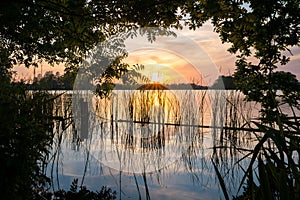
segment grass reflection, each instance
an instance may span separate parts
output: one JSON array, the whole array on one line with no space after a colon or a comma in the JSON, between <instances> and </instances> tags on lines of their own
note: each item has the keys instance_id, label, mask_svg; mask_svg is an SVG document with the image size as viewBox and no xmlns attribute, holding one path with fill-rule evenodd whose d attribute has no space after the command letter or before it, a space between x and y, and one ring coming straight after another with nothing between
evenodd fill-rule
<instances>
[{"instance_id":1,"label":"grass reflection","mask_svg":"<svg viewBox=\"0 0 300 200\"><path fill-rule=\"evenodd\" d=\"M242 176L241 166L247 165L247 159L237 165L234 162L243 157L239 150L251 145L251 135L246 131L237 129L247 127L251 117L253 105L241 101L242 95L236 92L212 91L191 91L148 90L126 91L115 91L110 98L101 99L83 97L88 104L89 114L89 132L87 138L81 138L80 117L69 107L75 101L71 99L71 95L62 97L61 101L57 101L57 110L61 109L60 114L66 116L77 115L66 130L62 129L64 125L60 124L56 127L59 129L56 140L56 148L53 159L52 173L60 174L63 169L67 171L68 163L63 164L66 157L72 158L71 150L81 152L77 155L83 169L77 174L92 176L104 175L108 169L114 179L120 180L115 183L118 187L122 187L121 179L132 178L132 186L136 188L137 197L144 197L143 192L150 197L156 185L163 187L171 181L173 176L178 177L188 177L184 184L191 185L197 185L200 194L203 189L210 190L215 187L216 176L211 157L222 174L226 174L229 178L225 180L230 192L234 193L237 190L235 184ZM92 168L100 165L98 172L91 174ZM121 189L118 195L126 195L126 187ZM82 178L81 184L87 179ZM57 174L55 179L60 180ZM232 129L226 129L229 125ZM80 116L80 109L77 110Z\"/></svg>"}]
</instances>

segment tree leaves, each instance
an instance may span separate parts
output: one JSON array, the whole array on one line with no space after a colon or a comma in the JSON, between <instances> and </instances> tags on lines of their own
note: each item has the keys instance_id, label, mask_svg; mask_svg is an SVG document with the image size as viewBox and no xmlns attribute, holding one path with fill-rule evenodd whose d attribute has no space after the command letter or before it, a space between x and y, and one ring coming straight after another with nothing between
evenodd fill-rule
<instances>
[{"instance_id":1,"label":"tree leaves","mask_svg":"<svg viewBox=\"0 0 300 200\"><path fill-rule=\"evenodd\" d=\"M42 0L35 1L31 0L25 1L5 1L0 3L0 39L6 41L6 48L15 62L24 63L27 67L37 62L31 58L35 56L39 59L43 59L51 63L62 62L72 65L81 63L89 50L99 43L104 41L108 37L120 32L123 32L138 27L152 26L167 27L174 26L178 27L178 18L176 11L179 5L184 2L166 1L162 2L158 0L154 1L96 1L74 0L70 1L52 0L48 1ZM152 37L148 38L153 41Z\"/></svg>"},{"instance_id":2,"label":"tree leaves","mask_svg":"<svg viewBox=\"0 0 300 200\"><path fill-rule=\"evenodd\" d=\"M271 110L277 106L276 99L278 97L274 91L276 86L279 90L277 83L281 82L287 85L291 84L295 85L292 80L291 73L289 78L282 74L273 73L278 66L287 64L290 59L282 51L290 51L289 48L300 44L300 8L298 0L286 1L269 0L263 1L257 1L253 0L245 1L219 0L209 1L204 0L202 1L190 1L182 12L191 14L186 23L192 28L201 26L206 20L211 19L217 33L219 33L222 42L227 42L232 44L229 50L232 53L237 54L237 60L236 62L237 70L234 74L237 88L247 95L248 99L264 103L263 108ZM253 57L256 58L257 65L252 63ZM287 89L284 86L279 89ZM290 82L285 81L290 80Z\"/></svg>"},{"instance_id":3,"label":"tree leaves","mask_svg":"<svg viewBox=\"0 0 300 200\"><path fill-rule=\"evenodd\" d=\"M34 190L44 186L50 181L44 174L43 170L45 167L44 157L48 155L52 142L53 120L52 118L53 104L51 96L46 93L41 92L31 93L27 92L22 84L13 85L9 83L4 83L2 82L0 86L0 118L2 122L0 126L0 145L1 175L3 178L0 182L2 197L6 199L13 199L20 198L31 199Z\"/></svg>"}]
</instances>

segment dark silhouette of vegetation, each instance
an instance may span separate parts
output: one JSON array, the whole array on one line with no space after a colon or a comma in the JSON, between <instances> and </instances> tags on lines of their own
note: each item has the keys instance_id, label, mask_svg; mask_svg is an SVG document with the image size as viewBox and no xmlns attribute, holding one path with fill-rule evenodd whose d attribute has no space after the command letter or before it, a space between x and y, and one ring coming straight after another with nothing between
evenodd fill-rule
<instances>
[{"instance_id":1,"label":"dark silhouette of vegetation","mask_svg":"<svg viewBox=\"0 0 300 200\"><path fill-rule=\"evenodd\" d=\"M76 77L76 73L73 73L67 72L63 75L60 75L58 72L55 74L54 75L52 71L47 71L43 77L39 74L38 77L36 77L34 78L32 83L28 83L26 84L28 89L33 90L72 90L73 88L74 82Z\"/></svg>"},{"instance_id":2,"label":"dark silhouette of vegetation","mask_svg":"<svg viewBox=\"0 0 300 200\"><path fill-rule=\"evenodd\" d=\"M57 72L55 74L51 71L47 71L42 78L41 74L37 75L39 76L33 79L32 83L26 83L26 87L31 90L73 90L73 87L76 76L76 73L72 73L68 72L62 75ZM126 79L125 84L111 83L104 83L100 86L96 87L96 92L101 93L105 93L103 92L115 89L122 90L134 90L139 88L148 84L151 85L146 77L140 77L143 75L137 74L130 74L125 76L131 80L130 85ZM178 90L191 89L198 90L208 89L208 86L198 85L194 83L180 83L176 84L161 84L167 89ZM221 76L224 78L218 80L221 85L219 89L224 89L223 83L224 81L225 89L234 89L232 85L233 81L232 77ZM145 80L142 80L147 84L138 83L138 78L144 78ZM137 70L133 72L138 74ZM128 73L133 73L129 71ZM126 78L122 77L124 81L124 79ZM211 88L215 88L214 86ZM103 95L106 96L108 95Z\"/></svg>"},{"instance_id":3,"label":"dark silhouette of vegetation","mask_svg":"<svg viewBox=\"0 0 300 200\"><path fill-rule=\"evenodd\" d=\"M223 76L219 76L218 78L215 82L211 87L213 89L221 89L232 90L236 89L234 82L234 77L230 76L226 76L222 75Z\"/></svg>"},{"instance_id":4,"label":"dark silhouette of vegetation","mask_svg":"<svg viewBox=\"0 0 300 200\"><path fill-rule=\"evenodd\" d=\"M7 83L2 82L0 86L0 146L0 170L1 176L0 183L1 197L5 199L31 199L35 192L46 186L49 181L44 172L46 165L45 160L48 154L52 144L53 130L52 110L53 105L52 101L54 97L44 92L40 92L32 93L27 91L24 84L20 83L14 84Z\"/></svg>"},{"instance_id":5,"label":"dark silhouette of vegetation","mask_svg":"<svg viewBox=\"0 0 300 200\"><path fill-rule=\"evenodd\" d=\"M43 192L33 198L37 199L41 199L39 198L42 197L45 199L50 200L54 199L69 200L111 200L116 199L116 192L111 190L111 189L104 186L102 187L100 191L96 191L96 192L88 190L85 186L79 187L78 186L78 179L74 179L70 187L69 191L61 190L55 191L54 193L50 192Z\"/></svg>"},{"instance_id":6,"label":"dark silhouette of vegetation","mask_svg":"<svg viewBox=\"0 0 300 200\"><path fill-rule=\"evenodd\" d=\"M26 67L37 66L39 62L47 62L51 64L64 63L66 73L61 79L49 72L40 81L34 80L34 84L30 85L28 89L41 89L58 88L71 89L79 67L91 49L111 36L117 33L131 30L136 33L138 28L148 26L171 27L179 27L179 18L176 14L178 3L171 2L135 1L94 1L78 0L64 1L56 0L46 1L42 0L8 1L0 1L0 112L1 116L0 133L0 157L1 161L0 172L1 178L0 183L1 199L33 199L39 192L44 190L49 181L45 174L45 167L48 154L52 144L53 130L52 101L54 97L45 92L29 92L23 83L11 83L11 68L16 64L25 64ZM120 78L128 66L120 61L127 55L121 53L115 57L99 79L109 83L114 78ZM108 189L103 189L99 193L87 192L86 188L81 188L78 192L74 191L67 192L65 196L63 191L54 194L59 198L73 199L87 196L96 199L102 195L108 199L114 199L115 195ZM154 41L157 34L162 32L152 33L146 31L141 34L147 34L149 40ZM120 43L114 43L115 46Z\"/></svg>"},{"instance_id":7,"label":"dark silhouette of vegetation","mask_svg":"<svg viewBox=\"0 0 300 200\"><path fill-rule=\"evenodd\" d=\"M75 0L59 1L61 0L45 0L5 1L0 1L0 36L1 60L1 65L9 69L14 64L24 64L28 67L32 65L37 66L38 62L45 61L52 64L59 63L64 63L68 71L77 70L92 48L93 50L96 45L104 41L111 36L121 32L132 31L136 34L139 27L174 27L178 28L181 26L179 22L180 17L176 13L178 7L181 2L169 1L162 2L149 0L145 1L97 1ZM150 41L154 41L157 34L161 34L161 31L153 32L149 32L145 29L147 36ZM114 77L116 70L112 68L106 72L106 77Z\"/></svg>"},{"instance_id":8,"label":"dark silhouette of vegetation","mask_svg":"<svg viewBox=\"0 0 300 200\"><path fill-rule=\"evenodd\" d=\"M219 0L197 2L191 1L184 10L192 15L188 22L192 29L200 26L206 21L210 19L222 41L232 43L229 52L237 54L236 69L234 76L236 88L246 94L246 99L260 103L262 117L257 121L251 122L265 134L252 133L257 137L258 141L254 149L250 149L251 161L240 184L240 188L244 185L246 178L245 193L238 197L238 199L298 199L300 190L299 162L294 158L300 156L299 145L300 122L295 110L299 111L300 91L300 85L295 76L290 73L276 70L278 66L287 64L290 59L285 52L291 53L291 47L300 45L300 8L298 0L284 1L273 0L261 1L250 0L244 1ZM289 106L292 116L288 116L281 108L284 104ZM254 163L258 163L258 169L254 169ZM219 176L221 184L223 178ZM258 183L254 181L257 177ZM190 12L191 8L195 12Z\"/></svg>"},{"instance_id":9,"label":"dark silhouette of vegetation","mask_svg":"<svg viewBox=\"0 0 300 200\"><path fill-rule=\"evenodd\" d=\"M32 83L28 83L24 85L30 90L73 90L73 86L75 77L68 73L61 76L58 74L53 74L53 72L51 71L47 71L44 76L39 78L35 78ZM143 86L147 85L151 85L151 83L145 84L143 84L135 82L135 84L128 84L108 83L104 83L100 86L96 87L96 93L98 90L98 94L103 93L104 96L106 96L110 93L105 94L104 95L105 91L109 91L114 89L123 90L135 90ZM166 89L179 90L190 89L199 90L208 89L208 87L207 86L203 86L192 83L180 83L176 84L162 84L165 88ZM229 85L227 89L233 89ZM151 87L148 88L151 89Z\"/></svg>"},{"instance_id":10,"label":"dark silhouette of vegetation","mask_svg":"<svg viewBox=\"0 0 300 200\"><path fill-rule=\"evenodd\" d=\"M299 14L300 9L298 0L286 1L269 0L267 1L251 1L214 0L212 1L203 1L199 4L192 0L185 9L188 14L192 8L196 11L191 13L191 17L187 22L192 29L200 26L210 18L216 30L220 35L221 40L232 44L228 51L237 55L237 59L236 64L237 68L234 74L235 84L238 90L241 90L247 97L247 99L262 103L262 114L267 118L280 114L271 112L278 107L278 101L284 96L276 94L278 89L283 91L285 98L290 98L290 101L299 100L299 85L294 75L290 73L274 71L280 65L284 65L288 63L290 59L283 51L290 52L290 47L299 45L300 30L297 28L300 24L299 20L300 18ZM293 95L289 96L287 90L290 85L293 89ZM254 57L257 64L252 63Z\"/></svg>"},{"instance_id":11,"label":"dark silhouette of vegetation","mask_svg":"<svg viewBox=\"0 0 300 200\"><path fill-rule=\"evenodd\" d=\"M299 164L294 158L299 156L299 118L294 110L299 110L300 92L300 85L293 74L276 70L278 66L287 64L290 60L287 54L293 46L299 46L300 30L300 11L299 0L268 0L264 1L250 0L239 1L231 0L213 0L163 1L157 0L129 1L43 0L0 1L0 98L1 138L0 142L1 154L1 196L6 199L30 199L37 189L44 186L48 181L43 172L44 162L51 144L51 96L46 93L29 93L23 85L11 83L11 75L10 70L14 64L37 65L41 60L52 64L65 63L67 72L76 72L91 49L111 36L123 31L131 31L136 34L139 27L156 26L166 28L181 28L180 21L185 14L185 24L194 30L210 19L222 41L231 43L230 52L237 55L236 68L234 75L236 88L246 94L246 99L260 103L262 118L251 123L265 133L261 136L254 132L258 140L257 145L251 151L251 162L240 185L244 184L247 178L245 193L237 198L252 199L256 197L268 199L277 198L299 198L300 185ZM129 67L121 61L127 54L121 51L98 79L99 93L107 88L111 89L112 78L121 78ZM149 40L153 43L156 35L163 34L159 28L155 32L145 29ZM53 82L55 75L47 74L51 87L60 87L63 82ZM254 162L258 162L258 185L254 181ZM281 110L283 104L290 106L291 116ZM72 83L74 75L68 74L65 79ZM68 88L72 85L64 84Z\"/></svg>"}]
</instances>

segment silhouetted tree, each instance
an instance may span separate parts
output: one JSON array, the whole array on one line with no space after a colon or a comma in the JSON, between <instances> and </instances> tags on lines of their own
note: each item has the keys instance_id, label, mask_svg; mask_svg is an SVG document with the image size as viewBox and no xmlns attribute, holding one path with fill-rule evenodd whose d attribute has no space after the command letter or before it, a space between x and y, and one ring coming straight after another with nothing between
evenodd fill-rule
<instances>
[{"instance_id":1,"label":"silhouetted tree","mask_svg":"<svg viewBox=\"0 0 300 200\"><path fill-rule=\"evenodd\" d=\"M243 186L246 176L248 181L245 187L245 193L236 199L298 199L300 180L298 159L300 146L299 133L300 122L295 110L300 110L299 104L300 98L300 85L294 74L277 70L278 66L285 65L289 62L288 52L292 55L291 48L300 44L300 0L267 0L263 1L251 0L205 0L203 1L189 1L182 10L191 17L186 21L192 29L199 27L208 20L213 24L222 41L232 43L229 52L237 55L236 64L237 68L234 76L236 88L243 92L248 100L259 102L262 107L260 122L252 122L265 134L261 136L254 133L258 140L252 152L251 161L245 172L239 187ZM290 110L293 117L287 117L288 113L284 113L280 107L284 104L290 106ZM258 163L257 170L254 174L254 163ZM220 179L223 191L226 191L223 183ZM226 198L229 199L228 194L224 192ZM256 175L258 182L254 181Z\"/></svg>"},{"instance_id":2,"label":"silhouetted tree","mask_svg":"<svg viewBox=\"0 0 300 200\"><path fill-rule=\"evenodd\" d=\"M199 27L208 20L213 24L217 33L219 33L222 42L232 43L229 52L236 54L237 58L236 64L237 68L234 74L236 87L244 93L248 100L253 100L262 104L262 113L265 117L270 119L279 114L277 108L279 101L282 97L277 95L276 90L282 90L284 94L289 94L286 90L288 85L294 85L294 92L293 98L300 99L300 86L295 85L296 79L291 73L279 72L275 71L279 65L285 65L290 59L286 55L293 46L299 46L300 42L300 8L298 0L285 0L281 1L275 0L258 1L254 0L244 0L240 1L230 0L206 0L202 1L188 1L182 11L190 16L185 22L193 29ZM280 86L275 82L280 81ZM253 58L255 58L256 62L252 62ZM275 91L275 85L278 86Z\"/></svg>"},{"instance_id":3,"label":"silhouetted tree","mask_svg":"<svg viewBox=\"0 0 300 200\"><path fill-rule=\"evenodd\" d=\"M236 89L234 82L234 77L230 76L225 76L221 75L223 76L219 76L217 80L215 82L211 87L211 88L216 89L224 89L228 90L229 89Z\"/></svg>"},{"instance_id":4,"label":"silhouetted tree","mask_svg":"<svg viewBox=\"0 0 300 200\"><path fill-rule=\"evenodd\" d=\"M35 65L40 61L44 60L52 64L62 61L70 71L77 70L89 51L109 37L123 31L136 30L141 27L154 26L168 28L172 27L181 28L180 21L184 16L185 23L192 29L199 27L209 19L223 42L228 42L232 44L229 51L237 55L236 65L237 69L234 75L236 87L244 93L249 100L254 100L261 103L264 120L272 125L276 123L282 128L279 132L269 127L258 125L266 134L263 138L272 139L279 149L286 146L286 141L292 141L289 146L294 148L300 142L293 136L285 139L286 132L281 131L291 128L299 132L299 122L286 123L284 128L280 119L287 120L281 115L279 107L281 101L287 103L291 106L299 107L300 86L294 75L290 73L275 71L279 65L284 65L289 62L289 58L285 54L290 51L291 47L299 45L300 31L300 11L299 0L267 0L263 1L253 0L175 0L168 1L163 0L113 1L59 0L5 0L0 2L0 102L1 106L0 115L4 120L1 124L1 174L3 178L13 169L20 170L11 180L1 178L1 192L17 195L22 190L21 194L28 194L33 183L42 176L37 176L37 165L31 165L39 161L41 152L49 140L41 140L39 136L46 137L45 127L47 123L32 115L32 113L43 116L39 105L43 104L34 98L30 99L17 87L10 84L11 78L10 68L15 64L23 62L26 66ZM102 79L109 82L114 78L119 78L127 69L126 64L119 61L127 55L120 55L117 59L116 65L111 65L100 78L101 87ZM299 166L293 167L293 172L289 171L290 167L281 162L282 166L278 169L287 173L286 178L292 183L296 182L296 187L290 187L287 193L299 190ZM146 32L149 41L154 41L156 35L161 33L159 28L156 32ZM260 163L261 173L265 172L263 163ZM277 94L277 90L281 90L284 95ZM290 149L284 155L290 156ZM274 163L279 160L271 157ZM257 62L250 62L254 57ZM39 146L31 145L33 141ZM280 141L275 137L282 136ZM54 79L49 73L49 78ZM24 165L26 170L21 170ZM18 159L22 165L18 165ZM274 132L278 133L273 137ZM261 141L258 145L265 142Z\"/></svg>"}]
</instances>

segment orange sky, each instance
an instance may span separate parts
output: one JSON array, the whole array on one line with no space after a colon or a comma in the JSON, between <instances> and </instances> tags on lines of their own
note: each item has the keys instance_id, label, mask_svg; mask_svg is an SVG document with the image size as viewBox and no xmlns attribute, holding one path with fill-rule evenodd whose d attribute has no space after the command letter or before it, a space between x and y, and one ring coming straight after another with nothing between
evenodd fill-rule
<instances>
[{"instance_id":1,"label":"orange sky","mask_svg":"<svg viewBox=\"0 0 300 200\"><path fill-rule=\"evenodd\" d=\"M228 53L229 44L222 44L218 36L218 34L213 32L213 28L210 23L206 23L199 29L195 31L191 31L186 28L180 31L175 31L178 37L174 38L173 36L165 37L158 37L156 41L152 43L149 42L146 37L139 37L132 39L128 39L126 42L126 48L130 54L126 60L130 64L141 64L145 65L145 71L142 73L150 78L157 76L160 81L167 83L190 82L194 80L206 85L211 85L220 74L227 75L231 75L234 71L235 56ZM297 75L298 79L300 79L300 73L299 69L300 59L300 48L294 48L293 50L294 56L291 57L291 62L279 70L290 71ZM14 69L18 74L17 78L23 78L28 79L33 77L33 67L27 69L23 66L15 66ZM36 75L42 72L43 74L47 71L50 71L63 73L63 66L58 66L52 67L45 63L36 70Z\"/></svg>"}]
</instances>

